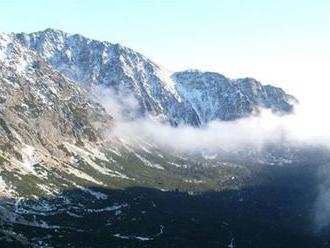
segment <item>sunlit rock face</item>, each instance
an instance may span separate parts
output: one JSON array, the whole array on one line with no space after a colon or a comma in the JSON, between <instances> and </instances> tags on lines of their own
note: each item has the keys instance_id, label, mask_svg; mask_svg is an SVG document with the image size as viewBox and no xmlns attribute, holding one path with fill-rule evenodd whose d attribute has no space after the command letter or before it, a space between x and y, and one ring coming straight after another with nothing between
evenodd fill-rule
<instances>
[{"instance_id":1,"label":"sunlit rock face","mask_svg":"<svg viewBox=\"0 0 330 248\"><path fill-rule=\"evenodd\" d=\"M195 71L171 72L147 58L141 54L121 45L89 39L77 34L71 35L58 30L48 29L44 31L28 34L16 34L11 37L24 47L34 51L47 60L51 66L73 81L86 86L100 85L114 89L124 95L133 95L138 101L140 114L153 114L175 125L183 123L195 126L199 126L214 120L232 120L258 113L261 108L268 108L280 113L286 113L291 112L296 102L295 98L285 93L282 89L269 86L263 86L260 82L249 78L234 80L229 79L220 74L216 73Z\"/></svg>"}]
</instances>

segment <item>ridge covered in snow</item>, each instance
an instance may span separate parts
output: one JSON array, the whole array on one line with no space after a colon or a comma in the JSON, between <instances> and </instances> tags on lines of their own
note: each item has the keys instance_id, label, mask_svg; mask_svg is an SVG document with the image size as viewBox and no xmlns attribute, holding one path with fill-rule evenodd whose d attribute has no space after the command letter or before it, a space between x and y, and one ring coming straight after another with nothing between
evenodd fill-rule
<instances>
[{"instance_id":1,"label":"ridge covered in snow","mask_svg":"<svg viewBox=\"0 0 330 248\"><path fill-rule=\"evenodd\" d=\"M292 111L297 99L287 94L282 89L271 86L264 86L254 79L247 78L232 80L218 73L210 72L201 72L197 70L190 70L173 73L147 58L141 54L121 45L89 39L77 34L69 34L55 29L47 29L43 31L28 34L24 33L14 34L2 34L0 40L0 60L5 54L3 47L15 43L20 44L20 48L30 50L42 57L55 69L76 83L92 88L97 85L111 88L123 96L134 96L138 102L140 115L149 114L158 116L174 125L184 123L195 126L199 126L213 120L232 120L258 113L261 108L268 108L281 113L288 113Z\"/></svg>"}]
</instances>

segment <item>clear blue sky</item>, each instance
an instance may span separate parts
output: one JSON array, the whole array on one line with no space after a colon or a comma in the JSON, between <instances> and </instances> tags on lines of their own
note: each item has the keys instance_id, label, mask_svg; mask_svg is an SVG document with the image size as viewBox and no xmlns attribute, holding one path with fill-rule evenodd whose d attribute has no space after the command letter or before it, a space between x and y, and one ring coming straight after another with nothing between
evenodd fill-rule
<instances>
[{"instance_id":1,"label":"clear blue sky","mask_svg":"<svg viewBox=\"0 0 330 248\"><path fill-rule=\"evenodd\" d=\"M328 74L330 58L330 0L252 0L248 1L240 0L133 0L59 0L55 1L39 0L0 0L0 31L7 32L29 32L41 30L50 27L73 33L79 33L92 38L123 44L140 52L166 67L175 70L194 68L217 71L231 77L248 76L253 76L260 80L286 86L291 90L307 92L306 84L316 78L321 79Z\"/></svg>"}]
</instances>

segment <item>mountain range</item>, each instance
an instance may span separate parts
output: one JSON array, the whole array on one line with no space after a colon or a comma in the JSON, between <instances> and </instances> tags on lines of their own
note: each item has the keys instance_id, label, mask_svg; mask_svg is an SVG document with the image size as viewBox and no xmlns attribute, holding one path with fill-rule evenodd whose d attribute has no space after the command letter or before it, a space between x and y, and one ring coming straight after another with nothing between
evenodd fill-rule
<instances>
[{"instance_id":1,"label":"mountain range","mask_svg":"<svg viewBox=\"0 0 330 248\"><path fill-rule=\"evenodd\" d=\"M213 120L232 120L256 114L263 108L267 108L279 113L288 113L292 111L297 100L292 96L285 93L282 89L268 85L264 86L256 80L251 78L236 79L232 80L218 73L210 72L203 72L196 70L190 70L179 72L171 72L137 52L123 46L86 38L76 34L72 35L58 30L48 29L44 31L28 34L22 33L5 35L1 40L6 40L7 49L4 44L2 50L8 52L11 47L17 47L28 50L39 56L53 68L72 81L80 85L91 87L98 85L109 87L124 96L134 96L139 104L139 111L142 115L147 113L158 116L175 126L182 123L197 126L202 126Z\"/></svg>"},{"instance_id":2,"label":"mountain range","mask_svg":"<svg viewBox=\"0 0 330 248\"><path fill-rule=\"evenodd\" d=\"M102 104L95 95L99 89L115 93L104 96L109 98L119 95L123 104L132 97L137 101L137 118L151 115L175 127L182 124L200 129L212 121L231 121L258 114L264 108L280 115L292 113L298 100L278 87L263 84L252 78L230 79L218 73L193 70L172 72L157 64L139 53L118 44L98 41L52 29L48 29L40 32L0 34L0 245L7 247L122 247L176 247L181 244L187 247L233 247L233 241L250 248L251 242L269 242L287 231L281 219L292 214L292 205L304 200L309 203L313 193L310 186L312 173L306 164L319 164L329 157L315 148L293 147L284 142L278 146L270 144L261 149L252 149L227 153L223 151L213 154L202 151L189 153L166 147L140 136L132 143L125 138L108 135L118 120ZM306 172L306 181L298 187L286 184L298 196L308 187L310 194L293 202L283 202L277 219L265 215L254 222L255 212L251 211L258 203L264 210L275 205L284 193L275 185L284 178L288 183L292 177L298 180L301 171ZM258 188L265 185L275 192L274 202L265 197L266 192ZM244 215L250 228L245 228L239 217ZM291 232L300 237L305 230L295 229ZM266 233L257 238L255 230L262 230ZM279 229L266 229L271 222ZM251 229L251 238L246 238L245 231ZM274 235L269 240L267 235Z\"/></svg>"}]
</instances>

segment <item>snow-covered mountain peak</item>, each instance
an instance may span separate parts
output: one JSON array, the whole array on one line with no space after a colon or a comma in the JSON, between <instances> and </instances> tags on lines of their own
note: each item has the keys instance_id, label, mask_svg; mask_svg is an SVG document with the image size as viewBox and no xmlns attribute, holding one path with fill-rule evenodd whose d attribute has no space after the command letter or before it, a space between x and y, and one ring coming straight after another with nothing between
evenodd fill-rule
<instances>
[{"instance_id":1,"label":"snow-covered mountain peak","mask_svg":"<svg viewBox=\"0 0 330 248\"><path fill-rule=\"evenodd\" d=\"M247 78L232 80L219 73L213 72L205 72L198 70L188 70L180 72L172 72L139 53L122 45L90 39L78 34L70 34L54 29L46 29L46 30L29 34L24 33L8 35L1 38L0 46L10 47L10 44L17 44L17 48L31 52L48 62L50 66L71 80L77 83L93 89L95 85L110 88L124 97L134 97L138 102L141 115L147 114L156 115L168 121L175 126L181 123L198 126L216 119L225 120L231 120L257 113L260 107L282 112L289 112L293 109L292 98L282 90L269 86L264 86L255 79ZM0 49L0 56L5 57L5 49ZM18 55L24 63L24 57Z\"/></svg>"},{"instance_id":2,"label":"snow-covered mountain peak","mask_svg":"<svg viewBox=\"0 0 330 248\"><path fill-rule=\"evenodd\" d=\"M5 32L0 32L0 47L3 48L1 47L6 47L11 41L13 36L12 34L4 33Z\"/></svg>"}]
</instances>

